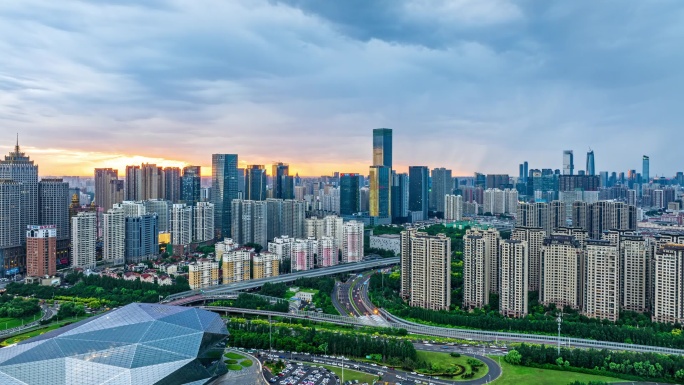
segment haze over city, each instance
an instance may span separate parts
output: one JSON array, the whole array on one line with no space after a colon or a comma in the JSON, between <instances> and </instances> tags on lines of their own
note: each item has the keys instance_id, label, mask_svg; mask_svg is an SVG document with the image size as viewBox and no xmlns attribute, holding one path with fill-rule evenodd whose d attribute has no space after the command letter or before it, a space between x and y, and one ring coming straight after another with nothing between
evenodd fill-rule
<instances>
[{"instance_id":1,"label":"haze over city","mask_svg":"<svg viewBox=\"0 0 684 385\"><path fill-rule=\"evenodd\" d=\"M113 167L124 171L125 165L149 162L166 166L201 165L203 174L210 175L211 153L239 153L241 164L290 163L292 172L305 176L347 172L367 173L370 129L387 126L394 130L396 170L412 164L450 167L456 175L472 175L474 171L516 174L517 163L527 160L531 166L561 168L561 150L573 149L579 160L590 147L596 152L596 171L639 169L642 154L651 155L652 175L673 176L682 161L681 152L671 150L668 138L677 137L684 118L676 96L683 87L681 41L683 12L677 1L663 1L658 3L588 2L523 3L506 1L399 1L322 3L295 1L124 2L30 1L0 3L0 57L0 95L1 153L10 151L19 132L21 145L40 166L40 175L91 175L94 167Z\"/></svg>"}]
</instances>

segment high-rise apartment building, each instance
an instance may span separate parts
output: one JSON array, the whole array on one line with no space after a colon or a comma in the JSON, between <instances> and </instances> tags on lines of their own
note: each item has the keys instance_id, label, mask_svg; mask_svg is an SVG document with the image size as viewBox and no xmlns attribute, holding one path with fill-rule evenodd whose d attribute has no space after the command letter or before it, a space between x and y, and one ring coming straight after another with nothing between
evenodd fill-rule
<instances>
[{"instance_id":1,"label":"high-rise apartment building","mask_svg":"<svg viewBox=\"0 0 684 385\"><path fill-rule=\"evenodd\" d=\"M301 238L305 237L304 223L306 216L306 202L294 200L284 200L282 204L283 208L282 227L281 235L287 235L293 238Z\"/></svg>"},{"instance_id":2,"label":"high-rise apartment building","mask_svg":"<svg viewBox=\"0 0 684 385\"><path fill-rule=\"evenodd\" d=\"M318 250L318 241L314 238L310 238L306 239L296 239L291 244L291 254L290 258L291 264L291 271L293 272L313 269L315 265L315 255Z\"/></svg>"},{"instance_id":3,"label":"high-rise apartment building","mask_svg":"<svg viewBox=\"0 0 684 385\"><path fill-rule=\"evenodd\" d=\"M411 213L413 221L428 220L428 203L429 181L429 169L424 166L409 166L409 194L408 209Z\"/></svg>"},{"instance_id":4,"label":"high-rise apartment building","mask_svg":"<svg viewBox=\"0 0 684 385\"><path fill-rule=\"evenodd\" d=\"M342 173L340 176L340 215L347 216L352 215L360 211L359 192L359 174L355 173Z\"/></svg>"},{"instance_id":5,"label":"high-rise apartment building","mask_svg":"<svg viewBox=\"0 0 684 385\"><path fill-rule=\"evenodd\" d=\"M563 170L562 175L574 175L574 162L573 151L571 150L565 150L563 153Z\"/></svg>"},{"instance_id":6,"label":"high-rise apartment building","mask_svg":"<svg viewBox=\"0 0 684 385\"><path fill-rule=\"evenodd\" d=\"M125 246L126 226L124 210L120 207L114 207L103 214L103 260L117 264L121 264L125 262Z\"/></svg>"},{"instance_id":7,"label":"high-rise apartment building","mask_svg":"<svg viewBox=\"0 0 684 385\"><path fill-rule=\"evenodd\" d=\"M0 248L15 247L21 245L21 237L20 232L22 231L19 226L21 219L21 210L22 188L21 183L8 179L0 179Z\"/></svg>"},{"instance_id":8,"label":"high-rise apartment building","mask_svg":"<svg viewBox=\"0 0 684 385\"><path fill-rule=\"evenodd\" d=\"M571 235L552 235L544 240L541 256L541 280L539 297L541 303L547 306L553 302L559 308L569 306L575 309L579 309L581 305L581 272L583 253L581 246Z\"/></svg>"},{"instance_id":9,"label":"high-rise apartment building","mask_svg":"<svg viewBox=\"0 0 684 385\"><path fill-rule=\"evenodd\" d=\"M293 177L289 175L289 165L280 162L272 165L273 190L273 197L279 199L294 199L294 181Z\"/></svg>"},{"instance_id":10,"label":"high-rise apartment building","mask_svg":"<svg viewBox=\"0 0 684 385\"><path fill-rule=\"evenodd\" d=\"M320 219L314 216L310 218L305 219L305 235L307 238L311 237L319 239L324 235L323 228L323 219Z\"/></svg>"},{"instance_id":11,"label":"high-rise apartment building","mask_svg":"<svg viewBox=\"0 0 684 385\"><path fill-rule=\"evenodd\" d=\"M584 268L584 288L583 314L590 318L607 319L614 322L618 320L620 307L620 270L618 246L606 240L586 240L586 252Z\"/></svg>"},{"instance_id":12,"label":"high-rise apartment building","mask_svg":"<svg viewBox=\"0 0 684 385\"><path fill-rule=\"evenodd\" d=\"M44 178L38 183L39 201L39 216L38 220L40 225L55 225L56 227L58 240L64 240L69 238L69 188L68 183L64 182L61 178Z\"/></svg>"},{"instance_id":13,"label":"high-rise apartment building","mask_svg":"<svg viewBox=\"0 0 684 385\"><path fill-rule=\"evenodd\" d=\"M600 239L604 231L613 230L636 230L636 207L628 205L622 202L612 201L599 201L587 205L586 218L586 222L583 227L581 222L573 225L577 227L582 227L589 232L589 237L593 239Z\"/></svg>"},{"instance_id":14,"label":"high-rise apartment building","mask_svg":"<svg viewBox=\"0 0 684 385\"><path fill-rule=\"evenodd\" d=\"M214 207L212 203L206 202L197 202L194 209L194 240L198 242L203 242L213 240L215 235L214 226Z\"/></svg>"},{"instance_id":15,"label":"high-rise apartment building","mask_svg":"<svg viewBox=\"0 0 684 385\"><path fill-rule=\"evenodd\" d=\"M528 311L529 266L529 251L527 241L515 240L502 240L500 244L500 284L499 309L500 313L506 316L511 317L521 318L527 315Z\"/></svg>"},{"instance_id":16,"label":"high-rise apartment building","mask_svg":"<svg viewBox=\"0 0 684 385\"><path fill-rule=\"evenodd\" d=\"M124 181L118 179L118 170L109 168L95 168L95 204L100 207L102 207L104 211L111 209L115 203L119 203L125 199L124 192Z\"/></svg>"},{"instance_id":17,"label":"high-rise apartment building","mask_svg":"<svg viewBox=\"0 0 684 385\"><path fill-rule=\"evenodd\" d=\"M360 262L364 256L364 223L359 221L348 221L343 224L342 229L342 263L349 263Z\"/></svg>"},{"instance_id":18,"label":"high-rise apartment building","mask_svg":"<svg viewBox=\"0 0 684 385\"><path fill-rule=\"evenodd\" d=\"M181 195L180 200L190 206L194 206L196 203L201 201L200 195L201 191L201 166L187 166L183 168L183 175L181 178Z\"/></svg>"},{"instance_id":19,"label":"high-rise apartment building","mask_svg":"<svg viewBox=\"0 0 684 385\"><path fill-rule=\"evenodd\" d=\"M489 259L487 257L490 245L481 233L467 231L463 239L464 250L463 253L463 308L468 309L481 308L489 303L490 271Z\"/></svg>"},{"instance_id":20,"label":"high-rise apartment building","mask_svg":"<svg viewBox=\"0 0 684 385\"><path fill-rule=\"evenodd\" d=\"M402 265L402 273L408 269L407 276L411 278L408 283L410 290L404 288L404 292L408 292L409 306L420 307L433 310L448 310L451 304L451 271L450 267L451 257L451 240L443 234L431 236L413 229L402 231L401 259L408 262L408 266Z\"/></svg>"},{"instance_id":21,"label":"high-rise apartment building","mask_svg":"<svg viewBox=\"0 0 684 385\"><path fill-rule=\"evenodd\" d=\"M447 221L461 221L463 217L463 200L461 195L452 195L450 194L445 196L445 204L444 219Z\"/></svg>"},{"instance_id":22,"label":"high-rise apartment building","mask_svg":"<svg viewBox=\"0 0 684 385\"><path fill-rule=\"evenodd\" d=\"M141 202L145 209L143 213L136 214L141 215L145 213L150 214L157 214L157 225L159 232L170 232L171 209L172 209L173 204L170 200L156 199L152 199Z\"/></svg>"},{"instance_id":23,"label":"high-rise apartment building","mask_svg":"<svg viewBox=\"0 0 684 385\"><path fill-rule=\"evenodd\" d=\"M220 241L215 244L215 259L220 262L222 261L222 257L224 254L239 248L239 245L230 238L224 238L223 241Z\"/></svg>"},{"instance_id":24,"label":"high-rise apartment building","mask_svg":"<svg viewBox=\"0 0 684 385\"><path fill-rule=\"evenodd\" d=\"M27 225L34 225L39 222L38 205L38 166L23 152L21 152L17 138L17 142L14 150L4 157L4 160L0 160L0 180L11 180L20 183L20 191L19 221L12 225L18 228L13 231L19 234L21 243L25 243L26 231Z\"/></svg>"},{"instance_id":25,"label":"high-rise apartment building","mask_svg":"<svg viewBox=\"0 0 684 385\"><path fill-rule=\"evenodd\" d=\"M141 166L134 166L130 165L126 167L125 184L125 200L130 201L137 201L143 199L142 173L140 167Z\"/></svg>"},{"instance_id":26,"label":"high-rise apartment building","mask_svg":"<svg viewBox=\"0 0 684 385\"><path fill-rule=\"evenodd\" d=\"M173 203L178 203L181 199L181 193L182 189L181 180L181 169L177 167L165 167L162 172L161 175L163 179L163 195L159 194L160 197Z\"/></svg>"},{"instance_id":27,"label":"high-rise apartment building","mask_svg":"<svg viewBox=\"0 0 684 385\"><path fill-rule=\"evenodd\" d=\"M486 289L490 292L499 293L499 282L500 280L499 275L500 271L499 256L499 244L501 240L499 231L494 228L472 228L466 231L466 235L481 235L484 239L487 246L483 249L477 249L485 252L484 259L485 257L488 268L489 276L487 280L489 287Z\"/></svg>"},{"instance_id":28,"label":"high-rise apartment building","mask_svg":"<svg viewBox=\"0 0 684 385\"><path fill-rule=\"evenodd\" d=\"M212 178L211 201L214 205L215 220L214 221L215 230L217 240L231 235L231 230L232 219L231 212L231 204L234 199L238 199L238 154L212 154Z\"/></svg>"},{"instance_id":29,"label":"high-rise apartment building","mask_svg":"<svg viewBox=\"0 0 684 385\"><path fill-rule=\"evenodd\" d=\"M192 290L205 288L214 285L218 285L219 281L219 263L205 258L201 258L195 262L189 264L189 285Z\"/></svg>"},{"instance_id":30,"label":"high-rise apartment building","mask_svg":"<svg viewBox=\"0 0 684 385\"><path fill-rule=\"evenodd\" d=\"M508 174L487 174L486 177L486 183L485 187L488 189L498 189L503 190L507 188L511 187L510 178Z\"/></svg>"},{"instance_id":31,"label":"high-rise apartment building","mask_svg":"<svg viewBox=\"0 0 684 385\"><path fill-rule=\"evenodd\" d=\"M85 269L94 268L96 263L97 220L96 212L79 212L77 215L71 218L72 222L71 228L72 234L71 238L72 240L72 268L81 268Z\"/></svg>"},{"instance_id":32,"label":"high-rise apartment building","mask_svg":"<svg viewBox=\"0 0 684 385\"><path fill-rule=\"evenodd\" d=\"M272 240L277 237L283 235L282 231L283 229L282 225L283 219L283 199L266 198L267 214L267 240L271 241Z\"/></svg>"},{"instance_id":33,"label":"high-rise apartment building","mask_svg":"<svg viewBox=\"0 0 684 385\"><path fill-rule=\"evenodd\" d=\"M549 224L549 205L544 202L527 203L521 202L518 206L516 220L516 227L535 227L544 229L548 234L552 233Z\"/></svg>"},{"instance_id":34,"label":"high-rise apartment building","mask_svg":"<svg viewBox=\"0 0 684 385\"><path fill-rule=\"evenodd\" d=\"M227 284L250 280L251 274L250 263L254 254L254 249L246 247L242 247L223 254L222 259L223 280L222 283Z\"/></svg>"},{"instance_id":35,"label":"high-rise apartment building","mask_svg":"<svg viewBox=\"0 0 684 385\"><path fill-rule=\"evenodd\" d=\"M596 175L595 170L594 151L590 149L587 153L586 166L586 175L591 176L592 176Z\"/></svg>"},{"instance_id":36,"label":"high-rise apartment building","mask_svg":"<svg viewBox=\"0 0 684 385\"><path fill-rule=\"evenodd\" d=\"M165 196L165 188L164 177L162 169L155 164L143 163L140 168L141 179L142 195L140 199L141 200L164 198Z\"/></svg>"},{"instance_id":37,"label":"high-rise apartment building","mask_svg":"<svg viewBox=\"0 0 684 385\"><path fill-rule=\"evenodd\" d=\"M650 261L646 240L642 236L632 235L620 235L620 276L621 290L620 294L621 298L620 304L622 309L637 312L645 312L649 311L649 277L648 277Z\"/></svg>"},{"instance_id":38,"label":"high-rise apartment building","mask_svg":"<svg viewBox=\"0 0 684 385\"><path fill-rule=\"evenodd\" d=\"M231 237L236 243L244 245L250 243L255 243L265 247L268 242L268 216L267 209L268 205L266 201L238 200L234 200L232 203L233 218L232 233Z\"/></svg>"},{"instance_id":39,"label":"high-rise apartment building","mask_svg":"<svg viewBox=\"0 0 684 385\"><path fill-rule=\"evenodd\" d=\"M26 275L33 277L55 276L56 272L56 260L57 230L55 225L40 226L32 225L27 227L26 242L27 240L26 249L27 247L26 255L27 259L26 266Z\"/></svg>"},{"instance_id":40,"label":"high-rise apartment building","mask_svg":"<svg viewBox=\"0 0 684 385\"><path fill-rule=\"evenodd\" d=\"M333 237L327 236L322 236L318 241L317 259L315 262L317 267L326 267L333 266L338 264L338 251L336 245L336 241Z\"/></svg>"},{"instance_id":41,"label":"high-rise apartment building","mask_svg":"<svg viewBox=\"0 0 684 385\"><path fill-rule=\"evenodd\" d=\"M684 272L684 244L666 244L655 251L654 262L654 294L652 318L654 322L670 323L672 324L676 323L680 324L684 323L684 286L683 282Z\"/></svg>"},{"instance_id":42,"label":"high-rise apartment building","mask_svg":"<svg viewBox=\"0 0 684 385\"><path fill-rule=\"evenodd\" d=\"M267 197L267 179L265 167L264 165L249 165L246 170L245 189L245 196L246 200L261 201L265 200Z\"/></svg>"},{"instance_id":43,"label":"high-rise apartment building","mask_svg":"<svg viewBox=\"0 0 684 385\"><path fill-rule=\"evenodd\" d=\"M288 262L291 258L292 248L295 238L284 236L273 238L273 241L268 243L268 251L277 255L277 256L284 263L286 259Z\"/></svg>"},{"instance_id":44,"label":"high-rise apartment building","mask_svg":"<svg viewBox=\"0 0 684 385\"><path fill-rule=\"evenodd\" d=\"M567 211L565 202L555 200L549 203L549 210L548 223L545 229L547 232L547 234L553 233L555 229L567 226Z\"/></svg>"},{"instance_id":45,"label":"high-rise apartment building","mask_svg":"<svg viewBox=\"0 0 684 385\"><path fill-rule=\"evenodd\" d=\"M434 168L431 173L431 186L429 200L429 208L437 212L444 213L444 197L448 194L453 194L453 183L452 170L441 168Z\"/></svg>"},{"instance_id":46,"label":"high-rise apartment building","mask_svg":"<svg viewBox=\"0 0 684 385\"><path fill-rule=\"evenodd\" d=\"M512 230L511 237L512 240L518 240L527 242L528 254L528 285L529 291L538 291L540 286L541 253L544 240L546 237L546 233L542 228L534 227L517 227Z\"/></svg>"},{"instance_id":47,"label":"high-rise apartment building","mask_svg":"<svg viewBox=\"0 0 684 385\"><path fill-rule=\"evenodd\" d=\"M280 258L276 254L268 252L261 252L260 254L253 257L252 279L258 279L265 278L274 277L279 275L280 263Z\"/></svg>"},{"instance_id":48,"label":"high-rise apartment building","mask_svg":"<svg viewBox=\"0 0 684 385\"><path fill-rule=\"evenodd\" d=\"M145 214L140 216L133 216L125 217L125 259L127 263L136 263L154 258L159 254L158 243L158 239L157 214Z\"/></svg>"},{"instance_id":49,"label":"high-rise apartment building","mask_svg":"<svg viewBox=\"0 0 684 385\"><path fill-rule=\"evenodd\" d=\"M188 245L192 242L193 232L193 208L184 204L173 204L171 210L170 230L171 236L171 245Z\"/></svg>"}]
</instances>

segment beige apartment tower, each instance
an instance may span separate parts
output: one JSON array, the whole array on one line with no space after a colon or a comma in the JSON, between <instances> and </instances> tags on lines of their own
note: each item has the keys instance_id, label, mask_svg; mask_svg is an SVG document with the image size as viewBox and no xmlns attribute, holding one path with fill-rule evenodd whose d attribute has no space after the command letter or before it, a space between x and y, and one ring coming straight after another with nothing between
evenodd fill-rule
<instances>
[{"instance_id":1,"label":"beige apartment tower","mask_svg":"<svg viewBox=\"0 0 684 385\"><path fill-rule=\"evenodd\" d=\"M252 279L256 279L274 277L279 275L280 258L274 253L267 252L263 252L253 257Z\"/></svg>"},{"instance_id":2,"label":"beige apartment tower","mask_svg":"<svg viewBox=\"0 0 684 385\"><path fill-rule=\"evenodd\" d=\"M655 286L654 305L652 319L655 322L670 323L672 324L677 323L682 324L684 321L684 283L682 282L684 275L684 244L667 244L658 249L655 255Z\"/></svg>"},{"instance_id":3,"label":"beige apartment tower","mask_svg":"<svg viewBox=\"0 0 684 385\"><path fill-rule=\"evenodd\" d=\"M219 266L217 262L205 258L201 258L195 262L189 264L189 284L192 290L204 288L215 285L218 285L219 281Z\"/></svg>"},{"instance_id":4,"label":"beige apartment tower","mask_svg":"<svg viewBox=\"0 0 684 385\"><path fill-rule=\"evenodd\" d=\"M541 253L543 242L546 237L546 233L542 228L534 227L516 227L512 232L511 239L516 240L526 241L528 245L528 253L529 257L528 262L528 285L529 291L538 291L540 286L540 276L541 270L540 266L541 260Z\"/></svg>"},{"instance_id":5,"label":"beige apartment tower","mask_svg":"<svg viewBox=\"0 0 684 385\"><path fill-rule=\"evenodd\" d=\"M451 303L451 240L443 234L431 236L413 229L402 232L402 261L407 260L408 266L402 264L402 275L408 268L410 279L409 285L411 289L408 295L410 306L419 307L434 310L448 310ZM406 293L406 289L402 284L402 292Z\"/></svg>"},{"instance_id":6,"label":"beige apartment tower","mask_svg":"<svg viewBox=\"0 0 684 385\"><path fill-rule=\"evenodd\" d=\"M500 268L501 272L500 287L500 301L499 308L502 315L519 318L526 316L528 312L529 260L529 251L527 241L515 240L503 240L500 245Z\"/></svg>"},{"instance_id":7,"label":"beige apartment tower","mask_svg":"<svg viewBox=\"0 0 684 385\"><path fill-rule=\"evenodd\" d=\"M623 235L620 240L620 256L621 306L624 310L628 310L638 312L646 312L650 310L649 301L649 285L648 272L650 271L646 240L641 236L633 235Z\"/></svg>"},{"instance_id":8,"label":"beige apartment tower","mask_svg":"<svg viewBox=\"0 0 684 385\"><path fill-rule=\"evenodd\" d=\"M250 262L255 250L251 248L244 248L244 247L223 254L222 260L223 280L223 285L232 283L250 280L251 276Z\"/></svg>"},{"instance_id":9,"label":"beige apartment tower","mask_svg":"<svg viewBox=\"0 0 684 385\"><path fill-rule=\"evenodd\" d=\"M584 309L583 314L590 318L607 319L614 322L619 318L619 291L620 287L619 282L619 258L618 247L607 240L587 240L586 244L584 302Z\"/></svg>"},{"instance_id":10,"label":"beige apartment tower","mask_svg":"<svg viewBox=\"0 0 684 385\"><path fill-rule=\"evenodd\" d=\"M489 275L487 280L488 284L487 290L490 292L499 293L499 275L500 271L499 258L499 244L501 240L499 231L494 228L483 229L481 228L473 228L466 231L466 234L477 235L481 235L486 242L486 246L483 250L485 253L484 258L486 259L488 275Z\"/></svg>"},{"instance_id":11,"label":"beige apartment tower","mask_svg":"<svg viewBox=\"0 0 684 385\"><path fill-rule=\"evenodd\" d=\"M581 305L581 271L583 250L573 236L565 235L553 235L544 240L541 256L541 279L539 299L542 304L546 306L552 303L556 304L558 308L569 306L575 309L579 309Z\"/></svg>"},{"instance_id":12,"label":"beige apartment tower","mask_svg":"<svg viewBox=\"0 0 684 385\"><path fill-rule=\"evenodd\" d=\"M489 244L481 233L468 230L463 239L464 246L463 259L463 308L468 309L481 308L489 303L489 260L487 257Z\"/></svg>"}]
</instances>

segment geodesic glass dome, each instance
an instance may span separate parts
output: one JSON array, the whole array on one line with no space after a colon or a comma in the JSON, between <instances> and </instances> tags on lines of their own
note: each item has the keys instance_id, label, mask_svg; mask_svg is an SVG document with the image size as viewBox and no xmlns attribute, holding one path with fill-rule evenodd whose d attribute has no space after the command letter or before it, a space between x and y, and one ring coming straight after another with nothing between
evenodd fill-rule
<instances>
[{"instance_id":1,"label":"geodesic glass dome","mask_svg":"<svg viewBox=\"0 0 684 385\"><path fill-rule=\"evenodd\" d=\"M217 314L200 309L154 304L132 304L27 340L16 345L0 349L0 384L7 385L86 385L96 384L119 385L159 385L204 384L217 375L222 373L223 368L219 358L212 359L206 356L207 351L228 336L225 324Z\"/></svg>"}]
</instances>

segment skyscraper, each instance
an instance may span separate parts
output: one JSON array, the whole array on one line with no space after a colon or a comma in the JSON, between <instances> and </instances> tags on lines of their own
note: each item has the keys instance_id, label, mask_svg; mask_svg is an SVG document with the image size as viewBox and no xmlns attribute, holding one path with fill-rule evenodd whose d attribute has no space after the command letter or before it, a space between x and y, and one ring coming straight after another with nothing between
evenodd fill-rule
<instances>
[{"instance_id":1,"label":"skyscraper","mask_svg":"<svg viewBox=\"0 0 684 385\"><path fill-rule=\"evenodd\" d=\"M587 152L586 169L586 175L592 176L595 175L594 150L590 150Z\"/></svg>"},{"instance_id":2,"label":"skyscraper","mask_svg":"<svg viewBox=\"0 0 684 385\"><path fill-rule=\"evenodd\" d=\"M57 230L54 225L44 226L37 226L33 225L28 227L26 236L27 242L27 254L26 275L33 277L55 276L56 272L56 246Z\"/></svg>"},{"instance_id":3,"label":"skyscraper","mask_svg":"<svg viewBox=\"0 0 684 385\"><path fill-rule=\"evenodd\" d=\"M574 309L579 309L581 302L581 261L583 252L579 243L571 235L552 235L544 240L541 258L541 281L539 297L541 303L547 306L551 303L555 303L560 308L568 305Z\"/></svg>"},{"instance_id":4,"label":"skyscraper","mask_svg":"<svg viewBox=\"0 0 684 385\"><path fill-rule=\"evenodd\" d=\"M18 232L20 235L21 243L25 243L26 231L27 226L37 224L39 219L38 210L38 167L25 153L20 151L17 137L17 142L14 151L5 156L4 160L0 160L0 179L12 180L21 184L21 201L19 213L19 222L14 224L18 227Z\"/></svg>"},{"instance_id":5,"label":"skyscraper","mask_svg":"<svg viewBox=\"0 0 684 385\"><path fill-rule=\"evenodd\" d=\"M376 223L387 224L391 221L391 168L384 166L370 166L370 184L369 207L369 216L381 219L380 221L376 220Z\"/></svg>"},{"instance_id":6,"label":"skyscraper","mask_svg":"<svg viewBox=\"0 0 684 385\"><path fill-rule=\"evenodd\" d=\"M444 219L447 221L461 221L463 216L463 200L461 195L445 195L445 206Z\"/></svg>"},{"instance_id":7,"label":"skyscraper","mask_svg":"<svg viewBox=\"0 0 684 385\"><path fill-rule=\"evenodd\" d=\"M69 239L69 208L68 204L69 198L69 188L68 183L64 182L61 178L43 178L39 183L39 216L38 220L40 225L56 225L56 240L62 240Z\"/></svg>"},{"instance_id":8,"label":"skyscraper","mask_svg":"<svg viewBox=\"0 0 684 385\"><path fill-rule=\"evenodd\" d=\"M194 240L201 242L209 241L214 238L214 207L212 203L206 202L197 202L194 208Z\"/></svg>"},{"instance_id":9,"label":"skyscraper","mask_svg":"<svg viewBox=\"0 0 684 385\"><path fill-rule=\"evenodd\" d=\"M123 208L115 207L103 214L103 259L117 264L121 264L125 262L125 236L126 232L125 221L125 216Z\"/></svg>"},{"instance_id":10,"label":"skyscraper","mask_svg":"<svg viewBox=\"0 0 684 385\"><path fill-rule=\"evenodd\" d=\"M124 182L118 179L118 170L109 168L95 168L95 203L98 207L102 207L105 212L113 207L113 204L123 201L124 197Z\"/></svg>"},{"instance_id":11,"label":"skyscraper","mask_svg":"<svg viewBox=\"0 0 684 385\"><path fill-rule=\"evenodd\" d=\"M506 316L520 318L526 316L528 312L529 264L529 253L527 241L515 240L502 240L500 246L500 302L499 311Z\"/></svg>"},{"instance_id":12,"label":"skyscraper","mask_svg":"<svg viewBox=\"0 0 684 385\"><path fill-rule=\"evenodd\" d=\"M642 183L647 184L650 182L650 160L649 156L645 155L643 155L642 164Z\"/></svg>"},{"instance_id":13,"label":"skyscraper","mask_svg":"<svg viewBox=\"0 0 684 385\"><path fill-rule=\"evenodd\" d=\"M193 207L188 206L185 204L173 204L171 210L170 228L172 245L187 245L192 242L193 232Z\"/></svg>"},{"instance_id":14,"label":"skyscraper","mask_svg":"<svg viewBox=\"0 0 684 385\"><path fill-rule=\"evenodd\" d=\"M181 178L181 201L189 205L193 206L200 201L201 183L201 166L187 166L183 168L183 175Z\"/></svg>"},{"instance_id":15,"label":"skyscraper","mask_svg":"<svg viewBox=\"0 0 684 385\"><path fill-rule=\"evenodd\" d=\"M0 271L5 278L8 274L14 274L18 273L20 268L25 265L25 260L21 245L21 232L26 230L19 227L21 214L20 210L21 204L21 194L22 188L21 183L8 179L0 179Z\"/></svg>"},{"instance_id":16,"label":"skyscraper","mask_svg":"<svg viewBox=\"0 0 684 385\"><path fill-rule=\"evenodd\" d=\"M158 254L158 237L157 218L156 214L145 214L141 216L130 216L125 218L125 259L127 263L135 263L152 258Z\"/></svg>"},{"instance_id":17,"label":"skyscraper","mask_svg":"<svg viewBox=\"0 0 684 385\"><path fill-rule=\"evenodd\" d=\"M79 212L76 216L72 217L72 237L72 262L71 266L74 268L78 267L86 269L95 267L96 261L97 220L96 212Z\"/></svg>"},{"instance_id":18,"label":"skyscraper","mask_svg":"<svg viewBox=\"0 0 684 385\"><path fill-rule=\"evenodd\" d=\"M431 209L444 214L444 197L448 194L453 194L453 184L452 171L445 168L434 168L431 173L432 181L430 195L429 209Z\"/></svg>"},{"instance_id":19,"label":"skyscraper","mask_svg":"<svg viewBox=\"0 0 684 385\"><path fill-rule=\"evenodd\" d=\"M221 239L231 234L231 201L238 198L238 154L212 154L212 178L211 201L214 205L214 211L215 219L214 224L217 239Z\"/></svg>"},{"instance_id":20,"label":"skyscraper","mask_svg":"<svg viewBox=\"0 0 684 385\"><path fill-rule=\"evenodd\" d=\"M574 162L573 151L571 150L565 150L563 153L563 175L574 175Z\"/></svg>"},{"instance_id":21,"label":"skyscraper","mask_svg":"<svg viewBox=\"0 0 684 385\"><path fill-rule=\"evenodd\" d=\"M266 194L267 180L265 167L262 165L248 165L246 172L246 177L245 186L246 190L245 195L245 200L261 201L266 199Z\"/></svg>"},{"instance_id":22,"label":"skyscraper","mask_svg":"<svg viewBox=\"0 0 684 385\"><path fill-rule=\"evenodd\" d=\"M345 216L353 215L359 211L359 174L355 173L340 173L340 215Z\"/></svg>"},{"instance_id":23,"label":"skyscraper","mask_svg":"<svg viewBox=\"0 0 684 385\"><path fill-rule=\"evenodd\" d=\"M384 166L392 169L392 130L388 128L378 128L373 130L373 166Z\"/></svg>"},{"instance_id":24,"label":"skyscraper","mask_svg":"<svg viewBox=\"0 0 684 385\"><path fill-rule=\"evenodd\" d=\"M408 295L410 306L436 310L448 310L451 304L451 279L450 266L451 244L450 239L443 234L432 236L414 229L410 229L401 232L401 244L402 276L406 274L408 288L402 285L402 291ZM406 267L403 262L408 263Z\"/></svg>"},{"instance_id":25,"label":"skyscraper","mask_svg":"<svg viewBox=\"0 0 684 385\"><path fill-rule=\"evenodd\" d=\"M411 213L413 220L428 220L428 175L429 171L427 167L423 166L409 166L409 199L408 208Z\"/></svg>"},{"instance_id":26,"label":"skyscraper","mask_svg":"<svg viewBox=\"0 0 684 385\"><path fill-rule=\"evenodd\" d=\"M289 175L289 165L279 162L272 165L273 191L273 198L282 199L294 199L294 181L293 177Z\"/></svg>"},{"instance_id":27,"label":"skyscraper","mask_svg":"<svg viewBox=\"0 0 684 385\"><path fill-rule=\"evenodd\" d=\"M489 260L487 256L490 246L482 233L467 230L463 240L463 309L481 308L489 303L490 271Z\"/></svg>"},{"instance_id":28,"label":"skyscraper","mask_svg":"<svg viewBox=\"0 0 684 385\"><path fill-rule=\"evenodd\" d=\"M363 259L364 253L364 226L363 222L355 221L347 221L342 226L342 243L341 247L342 251L342 263L348 263L359 262Z\"/></svg>"},{"instance_id":29,"label":"skyscraper","mask_svg":"<svg viewBox=\"0 0 684 385\"><path fill-rule=\"evenodd\" d=\"M391 193L392 197L392 210L393 222L402 223L407 221L409 213L408 205L409 195L409 181L408 174L405 173L397 174L393 171Z\"/></svg>"},{"instance_id":30,"label":"skyscraper","mask_svg":"<svg viewBox=\"0 0 684 385\"><path fill-rule=\"evenodd\" d=\"M527 182L529 174L529 166L527 161L526 160L523 164L523 176L524 182Z\"/></svg>"},{"instance_id":31,"label":"skyscraper","mask_svg":"<svg viewBox=\"0 0 684 385\"><path fill-rule=\"evenodd\" d=\"M125 185L125 200L133 201L142 200L143 193L142 190L142 174L139 166L126 166Z\"/></svg>"},{"instance_id":32,"label":"skyscraper","mask_svg":"<svg viewBox=\"0 0 684 385\"><path fill-rule=\"evenodd\" d=\"M173 203L178 203L181 199L181 172L180 168L176 167L167 167L163 169L164 195L158 197L169 201Z\"/></svg>"},{"instance_id":33,"label":"skyscraper","mask_svg":"<svg viewBox=\"0 0 684 385\"><path fill-rule=\"evenodd\" d=\"M592 318L607 319L614 322L618 319L620 307L620 276L618 247L605 240L586 240L586 253L584 267L584 291L583 312L585 316Z\"/></svg>"}]
</instances>

